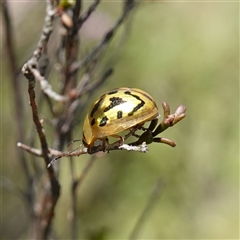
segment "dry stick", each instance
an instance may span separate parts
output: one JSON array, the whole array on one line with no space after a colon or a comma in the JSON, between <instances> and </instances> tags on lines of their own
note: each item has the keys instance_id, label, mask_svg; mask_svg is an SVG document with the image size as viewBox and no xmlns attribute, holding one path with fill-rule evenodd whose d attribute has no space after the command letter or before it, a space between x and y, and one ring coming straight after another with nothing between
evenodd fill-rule
<instances>
[{"instance_id":1,"label":"dry stick","mask_svg":"<svg viewBox=\"0 0 240 240\"><path fill-rule=\"evenodd\" d=\"M95 1L89 8L85 13L84 12L80 18L79 17L78 24L78 28L81 28L82 24L86 21L91 14L96 8L97 6L100 2L100 0L95 0Z\"/></svg>"},{"instance_id":2,"label":"dry stick","mask_svg":"<svg viewBox=\"0 0 240 240\"><path fill-rule=\"evenodd\" d=\"M71 15L72 21L72 28L68 29L67 33L63 39L64 39L64 43L63 47L65 52L65 65L63 68L62 75L62 81L63 79L62 86L62 90L63 94L67 94L75 87L77 79L76 74L77 73L73 74L72 75L70 67L72 63L76 62L78 56L79 40L78 33L78 29L77 25L79 16L81 9L81 0L76 0L74 6L72 10L72 17Z\"/></svg>"},{"instance_id":3,"label":"dry stick","mask_svg":"<svg viewBox=\"0 0 240 240\"><path fill-rule=\"evenodd\" d=\"M63 152L50 148L48 149L51 156L54 156L58 158L54 160L54 158L48 165L49 168L53 162L62 157L66 157L79 156L85 154L87 154L87 148L81 149L83 150L75 151ZM18 142L17 146L26 151L32 154L37 157L42 157L42 151L38 149L34 148L31 147L22 143Z\"/></svg>"},{"instance_id":4,"label":"dry stick","mask_svg":"<svg viewBox=\"0 0 240 240\"><path fill-rule=\"evenodd\" d=\"M75 187L76 179L75 169L73 158L71 157L69 162L70 166L71 184L71 190L70 194L71 202L69 213L70 213L69 215L70 225L71 239L76 239L77 237L77 230L76 226L77 226L76 210L76 192L74 191ZM70 140L72 138L71 133L68 136L68 140Z\"/></svg>"},{"instance_id":5,"label":"dry stick","mask_svg":"<svg viewBox=\"0 0 240 240\"><path fill-rule=\"evenodd\" d=\"M39 83L42 91L51 98L55 100L56 101L61 102L65 102L69 100L69 97L67 96L63 96L59 94L54 91L53 90L51 85L45 77L40 74L39 70L35 68L34 61L31 61L34 59L32 59L25 65L28 65L24 68L23 66L23 70L24 72L26 68L29 68L31 72L34 76L35 78Z\"/></svg>"},{"instance_id":6,"label":"dry stick","mask_svg":"<svg viewBox=\"0 0 240 240\"><path fill-rule=\"evenodd\" d=\"M93 165L96 159L96 155L92 155L90 159L84 169L81 175L78 179L74 177L73 169L71 169L72 174L73 179L72 177L73 182L71 192L72 199L71 197L72 203L70 215L71 225L72 228L71 231L72 235L72 239L76 239L77 235L77 189L79 189ZM71 163L71 168L74 166Z\"/></svg>"},{"instance_id":7,"label":"dry stick","mask_svg":"<svg viewBox=\"0 0 240 240\"><path fill-rule=\"evenodd\" d=\"M82 1L80 0L75 0L75 4L73 10L73 14L72 18L74 23L73 29L72 36L77 35L78 29L78 22L79 16L81 9L82 5Z\"/></svg>"},{"instance_id":8,"label":"dry stick","mask_svg":"<svg viewBox=\"0 0 240 240\"><path fill-rule=\"evenodd\" d=\"M60 95L52 90L52 86L48 83L47 79L41 75L38 69L36 69L37 64L42 54L43 49L46 45L52 32L53 26L53 22L54 16L56 11L55 11L51 0L47 0L46 3L47 3L47 7L45 21L41 36L36 49L33 53L33 55L29 61L23 66L22 71L24 75L28 75L31 73L34 77L39 83L43 92L55 100L58 101L66 102L69 98L70 97Z\"/></svg>"},{"instance_id":9,"label":"dry stick","mask_svg":"<svg viewBox=\"0 0 240 240\"><path fill-rule=\"evenodd\" d=\"M77 181L76 182L76 187L80 188L80 187L85 179L88 173L96 159L96 155L92 155L88 163L84 169L81 175Z\"/></svg>"},{"instance_id":10,"label":"dry stick","mask_svg":"<svg viewBox=\"0 0 240 240\"><path fill-rule=\"evenodd\" d=\"M47 142L42 125L38 116L38 109L35 100L35 79L40 80L40 83L45 81L41 81L41 76L38 70L36 70L36 66L41 56L43 48L46 44L52 31L52 27L54 15L55 11L54 10L53 2L49 0L47 3L47 7L44 27L37 47L32 56L30 60L24 65L22 70L25 76L28 80L28 90L33 121L36 127L41 145L42 155L45 161L46 167L50 161L48 145ZM59 197L60 193L60 186L55 173L53 167L48 167L47 171L50 183L50 194L46 191L43 201L41 212L38 216L38 221L34 221L36 229L35 233L37 238L46 239L49 233L49 232L53 218L55 206Z\"/></svg>"},{"instance_id":11,"label":"dry stick","mask_svg":"<svg viewBox=\"0 0 240 240\"><path fill-rule=\"evenodd\" d=\"M45 42L45 46L43 48L42 55L38 63L38 68L41 74L41 75L45 77L49 75L51 66L49 66L50 60L49 62L48 55L47 45ZM33 171L34 169L33 180L34 182L39 181L42 175L43 170L40 163L34 160L35 156L32 154L30 160L32 165ZM50 97L47 95L42 91L43 92L40 92L37 100L38 112L42 109L45 99L48 104L47 105L52 114L54 115L52 102L51 101ZM36 136L35 126L33 124L30 131L28 132L30 133L26 142L29 142L29 144L32 148L35 144ZM40 192L44 189L39 189ZM41 124L44 124L43 120ZM49 119L44 119L47 120Z\"/></svg>"},{"instance_id":12,"label":"dry stick","mask_svg":"<svg viewBox=\"0 0 240 240\"><path fill-rule=\"evenodd\" d=\"M159 178L156 183L156 184L148 201L136 224L133 229L132 233L131 233L129 238L130 240L139 239L138 235L140 231L143 227L143 224L146 222L147 218L153 209L154 205L159 198L159 193L160 195L163 185L162 180Z\"/></svg>"},{"instance_id":13,"label":"dry stick","mask_svg":"<svg viewBox=\"0 0 240 240\"><path fill-rule=\"evenodd\" d=\"M17 147L21 148L26 151L32 154L33 155L37 156L38 157L42 157L42 151L38 149L34 148L31 147L20 142L18 142L17 145Z\"/></svg>"},{"instance_id":14,"label":"dry stick","mask_svg":"<svg viewBox=\"0 0 240 240\"><path fill-rule=\"evenodd\" d=\"M120 150L135 151L143 153L149 152L148 151L147 145L144 141L141 145L137 146L133 146L126 144L124 144L120 146L120 143L112 144L106 147L101 145L97 147L96 148L95 153L102 151L107 152L114 150ZM86 154L88 153L88 149L86 148L81 149L77 151L62 152L54 149L48 148L50 155L57 157L53 159L52 159L50 163L46 166L49 167L54 163L54 162L63 157L70 157L77 156L77 157L81 155ZM37 157L42 157L42 151L38 149L28 146L19 142L17 145L17 146L30 153L36 156Z\"/></svg>"},{"instance_id":15,"label":"dry stick","mask_svg":"<svg viewBox=\"0 0 240 240\"><path fill-rule=\"evenodd\" d=\"M79 41L78 34L78 21L81 8L81 0L77 0L75 3L72 13L73 13L72 19L73 23L72 29L69 29L68 33L65 39L65 43L64 47L65 53L65 60L66 64L62 73L63 75L62 79L64 80L62 92L66 94L73 91L75 87L77 80L76 72L72 73L70 68L71 64L77 60L78 54ZM72 179L71 203L72 201L71 208L72 212L70 220L71 234L72 239L76 239L77 235L76 226L76 193L74 189L75 183L76 182L74 168L73 166L74 162L71 156L70 163L70 167ZM79 99L69 102L69 105L66 110L63 116L64 122L63 126L59 130L62 135L66 135L69 139L73 128L71 127L73 120L74 116L73 115L75 111L79 105Z\"/></svg>"},{"instance_id":16,"label":"dry stick","mask_svg":"<svg viewBox=\"0 0 240 240\"><path fill-rule=\"evenodd\" d=\"M71 205L69 211L70 212L69 217L71 230L71 239L76 239L77 237L77 225L76 208L76 198L77 200L75 188L76 182L75 170L73 158L71 156L70 160L70 164L71 182Z\"/></svg>"},{"instance_id":17,"label":"dry stick","mask_svg":"<svg viewBox=\"0 0 240 240\"><path fill-rule=\"evenodd\" d=\"M121 16L114 26L106 33L103 39L87 56L82 60L72 65L71 73L79 70L95 57L110 41L114 35L116 31L126 18L135 5L134 1L128 1L127 5L125 7Z\"/></svg>"},{"instance_id":18,"label":"dry stick","mask_svg":"<svg viewBox=\"0 0 240 240\"><path fill-rule=\"evenodd\" d=\"M20 84L17 64L16 59L13 40L14 39L13 34L11 19L10 12L9 14L8 4L6 0L3 0L2 3L3 18L5 21L5 34L3 34L3 36L5 35L5 42L7 54L6 54L8 58L9 62L13 93L12 95L14 100L15 108L16 119L15 123L17 127L16 128L16 135L17 141L24 141L24 136L23 129L24 131L23 122L23 104ZM29 170L28 166L26 162L25 155L23 151L18 151L18 155L24 172L24 176L26 179L28 185L28 189L30 192L31 188L32 178L29 172Z\"/></svg>"},{"instance_id":19,"label":"dry stick","mask_svg":"<svg viewBox=\"0 0 240 240\"><path fill-rule=\"evenodd\" d=\"M113 69L111 68L106 71L105 72L102 77L98 80L94 82L90 83L83 88L77 87L77 89L79 89L77 93L79 98L81 95L82 97L82 95L92 91L95 89L96 89L102 85L107 79L108 77L112 75L113 71Z\"/></svg>"},{"instance_id":20,"label":"dry stick","mask_svg":"<svg viewBox=\"0 0 240 240\"><path fill-rule=\"evenodd\" d=\"M93 165L96 159L96 155L92 155L89 161L85 167L81 175L77 180L75 177L72 187L72 206L70 215L71 217L72 235L72 239L76 239L77 233L77 195L76 197L77 192L77 188L79 189Z\"/></svg>"},{"instance_id":21,"label":"dry stick","mask_svg":"<svg viewBox=\"0 0 240 240\"><path fill-rule=\"evenodd\" d=\"M129 34L131 26L131 22L134 15L132 15L134 14L130 15L127 24L124 25L124 30L120 37L120 38L115 48L115 50L108 60L105 65L108 66L114 66L119 59L120 58L118 58L123 50L124 44L125 42L126 44L127 38L128 38L130 34ZM136 0L125 0L124 3L124 11L127 11L127 7L128 8L132 9L138 3L134 1Z\"/></svg>"},{"instance_id":22,"label":"dry stick","mask_svg":"<svg viewBox=\"0 0 240 240\"><path fill-rule=\"evenodd\" d=\"M54 213L55 206L59 197L60 193L60 186L55 174L53 167L48 167L47 171L51 185L50 186L51 190L51 194L52 195L48 196L47 192L45 196L46 200L44 201L49 207L47 213L43 216L43 219L41 219L39 224L42 224L44 222L42 229L40 228L41 233L37 233L44 235L42 236L45 240L48 235ZM47 142L42 125L39 119L37 106L35 100L35 93L34 86L35 88L35 83L34 79L30 80L29 78L29 86L28 90L32 112L33 121L36 127L41 145L42 153L42 155L45 161L46 166L49 164L50 160L48 146Z\"/></svg>"}]
</instances>

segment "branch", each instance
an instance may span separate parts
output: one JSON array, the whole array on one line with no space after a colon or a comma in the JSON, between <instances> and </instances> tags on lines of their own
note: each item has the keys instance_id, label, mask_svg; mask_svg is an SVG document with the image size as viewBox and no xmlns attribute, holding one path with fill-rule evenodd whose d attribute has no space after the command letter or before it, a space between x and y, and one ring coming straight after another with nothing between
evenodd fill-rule
<instances>
[{"instance_id":1,"label":"branch","mask_svg":"<svg viewBox=\"0 0 240 240\"><path fill-rule=\"evenodd\" d=\"M5 34L2 35L5 36L6 55L8 59L9 62L11 79L13 94L15 114L16 120L17 118L16 125L16 141L24 141L24 131L23 133L24 126L23 128L24 120L24 114L23 116L24 110L23 106L22 93L18 90L22 87L20 87L19 74L19 70L17 64L15 53L14 41L12 40L14 39L11 18L7 1L3 0L2 5L3 17L5 25ZM24 176L26 179L28 186L30 192L32 182L31 177L25 156L22 151L18 153L19 159L24 172Z\"/></svg>"},{"instance_id":2,"label":"branch","mask_svg":"<svg viewBox=\"0 0 240 240\"><path fill-rule=\"evenodd\" d=\"M58 198L60 194L60 186L52 166L47 169L48 176L51 183L50 187L51 191L51 195L49 197L47 193L46 192L45 198L48 200L45 200L49 205L50 206L48 210L44 216L40 216L43 218L42 221L45 220L43 226L41 221L41 226L44 230L40 232L42 233L45 239L48 235L50 228L54 211ZM48 146L47 142L41 122L38 116L38 111L37 106L35 100L35 93L34 89L35 87L35 83L34 79L28 81L29 85L28 90L30 102L30 104L32 111L32 115L33 121L37 130L38 135L41 145L42 155L44 159L46 166L47 166L50 161L49 154Z\"/></svg>"},{"instance_id":3,"label":"branch","mask_svg":"<svg viewBox=\"0 0 240 240\"><path fill-rule=\"evenodd\" d=\"M124 21L127 17L130 11L134 8L135 4L134 1L127 1L126 3L122 14L116 23L105 35L103 39L87 56L82 60L73 64L71 70L71 72L74 72L79 70L95 57L110 41L113 37L116 31L119 27Z\"/></svg>"},{"instance_id":4,"label":"branch","mask_svg":"<svg viewBox=\"0 0 240 240\"><path fill-rule=\"evenodd\" d=\"M22 70L24 75L28 80L28 90L29 98L32 114L33 121L37 130L38 135L41 145L41 150L46 166L48 165L50 161L48 145L41 122L38 115L38 110L37 105L35 101L35 79L39 80L47 88L44 88L44 91L47 95L49 92L49 85L42 79L40 74L36 67L39 60L42 54L43 49L47 42L49 38L52 31L52 25L55 12L54 9L53 2L50 0L47 3L47 7L44 27L36 50L33 53L33 55L29 61L24 65ZM38 237L41 236L41 238L46 239L49 233L54 214L54 209L60 194L60 186L56 176L56 174L52 166L46 169L48 175L50 183L50 194L47 190L43 198L42 207L42 212L37 215L38 221L34 221L37 231L34 232Z\"/></svg>"},{"instance_id":5,"label":"branch","mask_svg":"<svg viewBox=\"0 0 240 240\"><path fill-rule=\"evenodd\" d=\"M164 131L170 127L172 127L186 116L186 107L183 105L178 106L178 107L173 114L170 114L170 107L168 103L163 101L162 105L164 113L162 122L159 124L155 130L153 129L157 126L158 119L155 119L151 121L151 123L147 129L143 128L141 129L145 131L139 136L135 134L132 134L137 137L139 139L135 142L130 143L130 145L135 145L133 146L139 145L144 142L148 143L146 144L150 144L153 142L157 142L166 144L172 147L173 147L177 146L175 142L169 139L161 137L156 138L156 136Z\"/></svg>"},{"instance_id":6,"label":"branch","mask_svg":"<svg viewBox=\"0 0 240 240\"><path fill-rule=\"evenodd\" d=\"M154 132L154 136L155 136L164 131L168 128L173 126L184 118L185 118L186 114L186 107L183 105L178 106L174 113L172 114L170 114L170 107L168 103L167 102L163 102L162 105L164 112L164 118L162 122L159 125Z\"/></svg>"},{"instance_id":7,"label":"branch","mask_svg":"<svg viewBox=\"0 0 240 240\"><path fill-rule=\"evenodd\" d=\"M55 16L56 11L51 0L46 1L47 5L45 21L41 36L36 49L33 53L33 55L28 62L23 65L22 71L26 78L29 80L33 79L33 78L39 82L42 90L45 94L57 101L59 101L64 102L68 100L68 97L59 95L59 94L53 91L51 86L46 79L42 76L37 68L37 65L42 54L42 52L47 43L52 32L53 26L54 14Z\"/></svg>"},{"instance_id":8,"label":"branch","mask_svg":"<svg viewBox=\"0 0 240 240\"><path fill-rule=\"evenodd\" d=\"M78 97L82 96L82 95L92 91L95 89L96 89L100 86L106 81L108 77L112 75L113 71L113 69L111 68L106 71L105 72L102 77L98 80L92 83L90 83L82 88L81 89L80 84L76 89L78 94L77 95Z\"/></svg>"},{"instance_id":9,"label":"branch","mask_svg":"<svg viewBox=\"0 0 240 240\"><path fill-rule=\"evenodd\" d=\"M78 28L81 28L82 24L86 21L91 14L96 8L97 6L100 2L100 0L94 0L94 2L84 14L81 14L83 15L79 18L78 23Z\"/></svg>"},{"instance_id":10,"label":"branch","mask_svg":"<svg viewBox=\"0 0 240 240\"><path fill-rule=\"evenodd\" d=\"M115 150L120 150L135 151L143 153L149 152L147 146L145 142L143 143L139 146L133 146L126 144L121 144L120 142L116 142L107 146L108 147L100 145L94 148L94 153L103 152L109 152ZM54 149L48 148L48 151L51 157L55 157L55 158L51 160L47 167L50 167L54 162L63 157L68 157L79 156L84 154L88 154L88 149L86 148L70 151L66 152L62 152ZM17 145L20 148L38 157L43 157L43 153L41 150L34 148L31 147L19 142Z\"/></svg>"},{"instance_id":11,"label":"branch","mask_svg":"<svg viewBox=\"0 0 240 240\"><path fill-rule=\"evenodd\" d=\"M54 156L58 158L60 157L69 156L69 157L73 156L77 156L81 155L82 154L86 154L87 152L88 151L84 150L80 154L80 150L78 153L72 151L66 152L65 153L51 148L48 149L48 150L51 157ZM19 142L18 141L17 146L20 148L32 154L37 157L43 157L42 151L39 149L33 148L29 146Z\"/></svg>"},{"instance_id":12,"label":"branch","mask_svg":"<svg viewBox=\"0 0 240 240\"><path fill-rule=\"evenodd\" d=\"M57 93L52 90L52 86L49 83L45 78L45 77L40 74L39 70L34 67L31 63L31 59L30 62L26 63L23 67L22 70L24 75L27 76L28 72L29 69L32 74L33 74L34 78L38 81L43 92L48 96L56 101L61 102L66 102L70 99L69 98L68 96L63 96Z\"/></svg>"},{"instance_id":13,"label":"branch","mask_svg":"<svg viewBox=\"0 0 240 240\"><path fill-rule=\"evenodd\" d=\"M29 61L31 65L37 64L42 54L43 49L44 47L47 43L52 32L53 26L54 14L55 16L56 10L54 9L54 5L52 1L50 0L46 0L47 7L46 8L46 12L45 21L40 39L37 45L37 47L35 51L34 50L32 58Z\"/></svg>"},{"instance_id":14,"label":"branch","mask_svg":"<svg viewBox=\"0 0 240 240\"><path fill-rule=\"evenodd\" d=\"M82 172L79 178L75 178L73 168L73 161L70 162L71 166L72 183L71 194L71 201L72 201L70 210L69 211L69 216L71 223L71 229L72 239L76 239L77 233L77 189L79 189L85 179L87 175L91 169L96 159L96 155L92 155L90 159L85 167Z\"/></svg>"}]
</instances>

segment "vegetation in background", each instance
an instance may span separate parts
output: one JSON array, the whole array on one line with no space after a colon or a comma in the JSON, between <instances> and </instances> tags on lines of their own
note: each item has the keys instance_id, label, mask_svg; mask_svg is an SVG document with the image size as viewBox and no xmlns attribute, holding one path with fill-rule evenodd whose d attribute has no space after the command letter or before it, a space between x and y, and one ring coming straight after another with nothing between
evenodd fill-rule
<instances>
[{"instance_id":1,"label":"vegetation in background","mask_svg":"<svg viewBox=\"0 0 240 240\"><path fill-rule=\"evenodd\" d=\"M61 188L61 194L56 205L51 237L58 239L191 239L239 239L239 234L239 107L239 57L238 52L239 20L238 3L220 2L205 3L155 2L141 2L133 10L125 23L118 29L100 62L96 62L95 73L91 78L97 80L113 66L114 71L104 84L84 100L85 110L76 113L76 126L69 136L64 136L61 143L54 142L52 123L57 124L50 117L52 113L48 105L42 102L40 86L36 82L36 99L41 107L39 113L44 121L45 133L52 148L57 149L60 143L62 149L67 150L67 143L82 136L82 120L94 99L105 91L115 87L128 86L141 88L150 93L159 105L164 100L175 108L181 103L188 107L188 117L175 128L162 135L176 140L177 147L173 149L163 145L151 144L147 155L136 152L115 151L99 156L94 160L87 155L71 159L63 158L57 163ZM2 2L9 6L11 23L13 28L12 37L16 61L13 66L8 60L10 56L6 45L1 49L2 73L2 104L1 152L2 168L1 180L2 186L2 208L1 229L2 239L24 239L32 237L40 238L28 230L31 223L31 215L39 206L36 201L31 210L28 203L41 198L40 194L46 180L46 166L41 158L34 157L16 147L20 137L36 148L40 147L35 126L33 125L27 90L28 86L27 81L20 71L22 66L30 57L40 36L45 17L45 2ZM80 44L76 44L77 51L69 54L76 54L76 58L82 59L103 37L121 15L123 7L120 2L103 2L98 4L79 32ZM61 89L57 81L61 71L61 65L68 66L64 61L66 52L59 52L58 45L64 40L57 37L60 30L55 25L47 50L49 57L48 62L52 70L44 69L46 59L42 58L43 70L54 88ZM80 183L76 191L72 192L74 182L86 170L86 166L90 166L88 173ZM95 2L91 3L82 2L81 13L86 13ZM55 115L62 114L63 106L57 104L53 107ZM81 74L94 65L88 65L76 75L74 81L78 82ZM27 173L23 171L21 159L25 158ZM2 37L5 45L6 25L3 20L4 30ZM55 64L53 60L57 54L60 64ZM21 101L14 102L17 92ZM23 126L19 126L20 122L16 115L22 118ZM54 23L58 26L62 24L60 19ZM19 107L15 113L15 103ZM78 147L78 143L74 143L73 148ZM68 13L68 8L61 11Z\"/></svg>"}]
</instances>

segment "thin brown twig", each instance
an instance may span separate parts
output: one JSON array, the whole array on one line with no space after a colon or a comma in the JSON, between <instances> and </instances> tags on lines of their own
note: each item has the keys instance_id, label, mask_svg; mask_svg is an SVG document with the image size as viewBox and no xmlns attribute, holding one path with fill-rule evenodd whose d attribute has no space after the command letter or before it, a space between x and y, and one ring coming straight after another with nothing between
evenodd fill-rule
<instances>
[{"instance_id":1,"label":"thin brown twig","mask_svg":"<svg viewBox=\"0 0 240 240\"><path fill-rule=\"evenodd\" d=\"M82 60L73 64L71 70L71 72L74 72L79 70L95 57L110 41L113 37L116 31L124 21L127 17L128 15L135 5L135 2L133 1L127 1L126 3L122 14L114 26L107 32L103 38L103 39L87 56Z\"/></svg>"},{"instance_id":2,"label":"thin brown twig","mask_svg":"<svg viewBox=\"0 0 240 240\"><path fill-rule=\"evenodd\" d=\"M108 77L112 75L113 71L113 69L111 68L106 71L105 72L102 77L98 80L92 83L90 83L83 88L78 92L78 97L82 96L82 95L92 91L100 86L106 81Z\"/></svg>"},{"instance_id":3,"label":"thin brown twig","mask_svg":"<svg viewBox=\"0 0 240 240\"><path fill-rule=\"evenodd\" d=\"M63 68L62 75L63 83L62 88L62 92L63 94L67 94L74 88L75 88L77 80L76 73L78 72L72 73L70 66L77 60L78 54L79 44L78 29L77 24L79 16L81 9L81 0L76 0L75 3L74 7L72 11L72 24L73 22L72 28L68 30L66 34L63 34L62 41L63 39L64 45L65 65Z\"/></svg>"},{"instance_id":4,"label":"thin brown twig","mask_svg":"<svg viewBox=\"0 0 240 240\"><path fill-rule=\"evenodd\" d=\"M122 144L119 142L117 142L106 146L101 145L94 147L93 153L92 151L90 154L101 152L108 152L116 150L120 150L135 151L143 153L149 152L146 144L144 141L141 145L137 146L133 146L126 144ZM49 168L54 162L63 157L67 157L78 156L89 153L89 152L88 148L84 148L76 151L65 152L59 153L58 151L57 158L52 159L50 163L48 165ZM52 153L54 153L53 151Z\"/></svg>"},{"instance_id":5,"label":"thin brown twig","mask_svg":"<svg viewBox=\"0 0 240 240\"><path fill-rule=\"evenodd\" d=\"M50 206L48 210L44 216L41 217L44 219L40 219L40 223L42 227L43 228L39 234L39 235L43 234L43 238L47 237L49 232L56 203L60 194L60 186L55 174L53 167L49 167L47 171L51 184L50 187L51 191L51 195L46 194L45 197L46 201L44 202ZM41 145L42 155L45 161L46 166L48 165L50 161L47 141L45 136L41 122L39 119L37 106L35 100L35 93L34 89L35 87L35 83L34 79L28 79L29 81L29 86L28 90L30 102L31 110L32 108L32 113L33 121L36 127L38 135Z\"/></svg>"},{"instance_id":6,"label":"thin brown twig","mask_svg":"<svg viewBox=\"0 0 240 240\"><path fill-rule=\"evenodd\" d=\"M77 235L77 225L76 208L77 197L76 194L76 187L75 189L76 181L75 170L74 163L75 163L72 157L71 157L69 162L70 164L71 183L71 203L69 211L69 216L71 231L71 239L76 239Z\"/></svg>"},{"instance_id":7,"label":"thin brown twig","mask_svg":"<svg viewBox=\"0 0 240 240\"><path fill-rule=\"evenodd\" d=\"M71 229L72 239L76 239L77 233L77 192L77 188L78 190L85 179L87 175L91 169L96 159L96 155L92 155L90 159L84 169L79 178L76 178L74 173L73 166L73 161L71 161L71 169L72 179L71 198L71 206L69 214L70 219L71 223Z\"/></svg>"},{"instance_id":8,"label":"thin brown twig","mask_svg":"<svg viewBox=\"0 0 240 240\"><path fill-rule=\"evenodd\" d=\"M76 189L77 187L80 188L87 175L89 171L93 165L93 164L97 158L96 155L92 155L90 159L84 169L80 177L77 179L76 184Z\"/></svg>"},{"instance_id":9,"label":"thin brown twig","mask_svg":"<svg viewBox=\"0 0 240 240\"><path fill-rule=\"evenodd\" d=\"M69 156L67 157L79 156L87 153L87 149L85 148L81 150L77 151L73 151L65 152L60 151L50 148L48 148L49 153L50 155L58 158L60 157L64 157ZM39 149L34 148L19 142L18 142L17 146L22 149L32 154L37 157L43 157L42 151Z\"/></svg>"},{"instance_id":10,"label":"thin brown twig","mask_svg":"<svg viewBox=\"0 0 240 240\"><path fill-rule=\"evenodd\" d=\"M78 21L78 28L81 28L82 24L88 19L91 14L96 8L97 6L100 2L100 0L94 0L94 1L87 11L81 15L81 16Z\"/></svg>"},{"instance_id":11,"label":"thin brown twig","mask_svg":"<svg viewBox=\"0 0 240 240\"><path fill-rule=\"evenodd\" d=\"M49 0L47 3L47 7L44 27L37 47L29 61L24 65L22 70L25 76L28 80L28 91L33 121L37 130L38 136L41 144L41 148L42 156L47 167L50 161L48 145L41 122L38 115L38 109L37 105L35 101L35 80L40 78L41 81L41 75L37 69L36 71L36 66L41 56L44 47L48 41L49 38L52 31L52 25L55 11L54 10L53 2ZM34 238L46 239L49 233L51 225L53 218L55 206L59 197L60 193L60 186L55 172L52 166L46 169L48 174L50 185L50 189L46 191L44 196L42 200L41 208L41 212L37 213L36 216L37 217L34 222L34 227L36 231L34 231Z\"/></svg>"},{"instance_id":12,"label":"thin brown twig","mask_svg":"<svg viewBox=\"0 0 240 240\"><path fill-rule=\"evenodd\" d=\"M5 36L6 56L8 57L10 69L11 80L13 93L12 96L14 100L15 108L15 115L17 120L15 122L17 127L16 128L16 141L24 141L24 131L23 133L24 128L23 125L24 121L24 117L23 113L24 113L23 103L21 91L18 90L21 88L19 78L19 68L17 64L15 53L14 40L13 42L14 37L13 34L11 18L8 6L8 2L5 0L1 1L2 7L5 30L5 34L2 35ZM22 168L24 172L24 176L28 185L28 191L31 191L32 176L31 175L26 161L25 154L21 151L19 151L18 154L21 164Z\"/></svg>"},{"instance_id":13,"label":"thin brown twig","mask_svg":"<svg viewBox=\"0 0 240 240\"><path fill-rule=\"evenodd\" d=\"M34 77L40 84L42 91L47 95L57 101L60 101L65 102L68 100L68 96L63 96L59 94L52 90L52 87L45 78L46 77L42 76L38 69L36 68L39 60L46 45L52 32L53 26L53 22L56 11L51 0L46 1L47 5L45 21L41 36L36 48L32 56L28 61L28 62L23 65L22 71L24 75L30 77L28 78L32 78Z\"/></svg>"},{"instance_id":14,"label":"thin brown twig","mask_svg":"<svg viewBox=\"0 0 240 240\"><path fill-rule=\"evenodd\" d=\"M115 150L120 150L135 151L143 153L146 153L148 150L146 143L143 143L139 146L133 146L126 144L122 144L122 145L118 142L115 143L110 145L106 147L107 146L98 145L100 146L95 147L94 152L95 153L103 151L103 152L107 152ZM86 148L80 149L76 151L74 151L62 152L54 149L48 148L49 153L52 157L55 156L47 166L50 167L54 162L63 157L70 157L83 155L88 153L88 149ZM42 157L43 155L41 150L28 146L19 142L17 146L30 153L38 157Z\"/></svg>"},{"instance_id":15,"label":"thin brown twig","mask_svg":"<svg viewBox=\"0 0 240 240\"><path fill-rule=\"evenodd\" d=\"M75 189L76 177L76 172L75 174L76 169L74 165L75 161L74 162L73 157L70 157L69 165L70 165L71 184L70 200L71 202L68 216L69 218L70 223L71 239L76 239L77 237L77 225L76 208L76 204L77 198ZM72 138L71 133L67 136L69 142L71 138Z\"/></svg>"},{"instance_id":16,"label":"thin brown twig","mask_svg":"<svg viewBox=\"0 0 240 240\"><path fill-rule=\"evenodd\" d=\"M73 15L72 20L73 18L73 23L72 36L76 35L78 31L79 27L78 29L78 21L81 10L82 5L82 1L80 0L75 0L75 4L73 10Z\"/></svg>"}]
</instances>

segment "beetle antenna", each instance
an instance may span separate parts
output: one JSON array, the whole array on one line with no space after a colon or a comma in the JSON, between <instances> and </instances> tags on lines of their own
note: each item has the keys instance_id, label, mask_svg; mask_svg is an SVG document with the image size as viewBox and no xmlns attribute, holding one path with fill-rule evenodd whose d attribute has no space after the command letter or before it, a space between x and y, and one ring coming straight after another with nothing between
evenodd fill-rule
<instances>
[{"instance_id":1,"label":"beetle antenna","mask_svg":"<svg viewBox=\"0 0 240 240\"><path fill-rule=\"evenodd\" d=\"M59 156L51 160L49 164L47 166L48 169L54 162L63 157L64 156Z\"/></svg>"},{"instance_id":2,"label":"beetle antenna","mask_svg":"<svg viewBox=\"0 0 240 240\"><path fill-rule=\"evenodd\" d=\"M56 161L63 157L69 156L74 152L80 148L80 146L78 147L73 150L66 152L61 152L63 153L59 156L51 160L49 164L47 165L47 169L48 168ZM74 140L72 142L76 141L78 140Z\"/></svg>"},{"instance_id":3,"label":"beetle antenna","mask_svg":"<svg viewBox=\"0 0 240 240\"><path fill-rule=\"evenodd\" d=\"M67 146L69 147L70 145L78 141L81 141L81 139L77 139L70 141Z\"/></svg>"}]
</instances>

